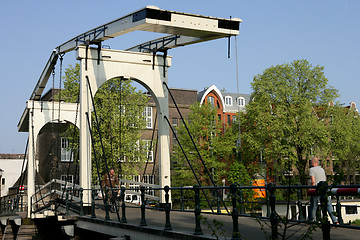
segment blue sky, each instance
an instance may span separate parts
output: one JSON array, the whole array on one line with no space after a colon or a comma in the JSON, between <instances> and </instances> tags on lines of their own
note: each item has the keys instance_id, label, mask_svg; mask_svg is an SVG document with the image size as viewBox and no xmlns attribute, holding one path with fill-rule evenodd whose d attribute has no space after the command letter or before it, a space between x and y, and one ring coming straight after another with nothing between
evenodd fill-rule
<instances>
[{"instance_id":1,"label":"blue sky","mask_svg":"<svg viewBox=\"0 0 360 240\"><path fill-rule=\"evenodd\" d=\"M86 31L149 5L154 5L163 9L224 18L237 17L243 20L237 42L239 70L240 93L251 93L251 82L254 76L261 73L268 67L297 59L306 59L314 65L321 65L325 67L325 73L330 85L338 89L341 96L338 101L347 105L352 101L360 104L359 88L360 50L360 0L283 0L230 0L226 1L214 0L161 0L147 1L143 0L129 1L120 0L88 1L63 0L59 1L39 0L35 1L17 0L0 0L0 74L1 81L0 96L0 153L23 153L26 143L27 133L17 133L17 124L33 89L53 49L64 42ZM173 56L172 66L169 70L169 86L173 87L200 90L213 84L232 92L236 92L236 63L234 38L231 45L232 51L230 60L227 56L227 39L212 41L174 49L168 52ZM104 42L112 48L122 50L142 42L158 37L158 34L137 32ZM73 53L67 53L63 64L74 64L76 61ZM54 85L60 85L58 77Z\"/></svg>"}]
</instances>

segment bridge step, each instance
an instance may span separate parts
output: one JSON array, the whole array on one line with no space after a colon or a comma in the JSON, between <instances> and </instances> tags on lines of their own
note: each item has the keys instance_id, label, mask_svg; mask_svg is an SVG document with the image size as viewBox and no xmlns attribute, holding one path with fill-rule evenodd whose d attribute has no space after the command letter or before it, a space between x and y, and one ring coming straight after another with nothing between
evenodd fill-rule
<instances>
[{"instance_id":1,"label":"bridge step","mask_svg":"<svg viewBox=\"0 0 360 240\"><path fill-rule=\"evenodd\" d=\"M19 230L16 240L32 240L34 236L38 235L37 234L37 230L35 225L22 225Z\"/></svg>"}]
</instances>

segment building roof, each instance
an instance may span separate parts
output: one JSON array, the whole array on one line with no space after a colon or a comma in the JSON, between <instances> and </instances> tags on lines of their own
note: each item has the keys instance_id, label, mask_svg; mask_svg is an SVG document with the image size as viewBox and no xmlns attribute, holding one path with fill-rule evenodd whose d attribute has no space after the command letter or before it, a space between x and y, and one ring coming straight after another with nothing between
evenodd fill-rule
<instances>
[{"instance_id":1,"label":"building roof","mask_svg":"<svg viewBox=\"0 0 360 240\"><path fill-rule=\"evenodd\" d=\"M239 110L236 99L239 99L237 98L241 97L245 99L245 105L247 105L250 101L250 94L242 94L232 93L224 91L221 91L222 95L225 101L225 97L229 96L232 97L232 104L231 106L227 105L224 105L225 111L235 111L235 112ZM244 110L242 109L246 107L241 107L240 110Z\"/></svg>"},{"instance_id":2,"label":"building roof","mask_svg":"<svg viewBox=\"0 0 360 240\"><path fill-rule=\"evenodd\" d=\"M24 154L0 154L0 159L22 159L24 158Z\"/></svg>"},{"instance_id":3,"label":"building roof","mask_svg":"<svg viewBox=\"0 0 360 240\"><path fill-rule=\"evenodd\" d=\"M250 101L250 94L243 94L231 93L224 90L220 90L214 85L212 85L212 86L203 90L199 92L198 93L197 98L198 102L203 103L206 97L211 91L215 91L215 92L219 97L221 100L224 107L224 111L227 112L235 112L239 111L239 107L237 104L237 98L242 96L245 100L245 105L249 103ZM225 102L225 97L229 95L232 99L232 105L226 105ZM241 107L240 110L245 110L245 107Z\"/></svg>"}]
</instances>

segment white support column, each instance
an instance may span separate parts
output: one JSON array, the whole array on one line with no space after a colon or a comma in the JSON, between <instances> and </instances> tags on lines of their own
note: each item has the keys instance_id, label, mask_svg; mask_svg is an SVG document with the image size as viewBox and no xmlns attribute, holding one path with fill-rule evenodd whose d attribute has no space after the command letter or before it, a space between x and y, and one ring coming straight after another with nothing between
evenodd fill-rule
<instances>
[{"instance_id":1,"label":"white support column","mask_svg":"<svg viewBox=\"0 0 360 240\"><path fill-rule=\"evenodd\" d=\"M27 215L28 218L31 218L31 213L33 209L32 201L32 197L35 193L35 152L36 148L35 146L36 140L34 136L34 132L33 123L34 114L33 109L30 108L29 125L29 138L28 147L27 176L27 200L28 204ZM29 100L29 102L34 102L30 100Z\"/></svg>"},{"instance_id":2,"label":"white support column","mask_svg":"<svg viewBox=\"0 0 360 240\"><path fill-rule=\"evenodd\" d=\"M165 117L169 118L169 114L168 95L167 89L162 84L163 91L164 93L164 97L159 99L159 104L158 119L158 134L159 156L159 184L162 189L166 186L171 187L170 168L170 152L169 127L168 123L165 118ZM160 195L160 202L165 204L165 192L161 190ZM171 193L170 195L169 201L171 204ZM167 83L167 77L163 81Z\"/></svg>"},{"instance_id":3,"label":"white support column","mask_svg":"<svg viewBox=\"0 0 360 240\"><path fill-rule=\"evenodd\" d=\"M80 62L80 123L80 127L79 131L80 137L79 155L80 175L80 184L81 188L85 189L83 193L83 200L84 206L91 206L91 192L87 189L90 189L92 185L91 182L91 168L92 164L91 157L91 137L86 113L88 115L90 124L91 122L91 109L90 105L91 97L89 92L88 85L86 77L85 64L84 60Z\"/></svg>"}]
</instances>

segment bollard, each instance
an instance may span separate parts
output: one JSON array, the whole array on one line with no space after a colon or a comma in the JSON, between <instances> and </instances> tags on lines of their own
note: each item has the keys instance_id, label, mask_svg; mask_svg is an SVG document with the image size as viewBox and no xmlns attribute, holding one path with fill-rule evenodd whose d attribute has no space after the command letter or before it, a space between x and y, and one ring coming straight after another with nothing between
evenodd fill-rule
<instances>
[{"instance_id":1,"label":"bollard","mask_svg":"<svg viewBox=\"0 0 360 240\"><path fill-rule=\"evenodd\" d=\"M96 190L94 189L92 189L92 202L91 206L92 212L91 218L96 218L95 208L95 204Z\"/></svg>"},{"instance_id":2,"label":"bollard","mask_svg":"<svg viewBox=\"0 0 360 240\"><path fill-rule=\"evenodd\" d=\"M125 187L121 187L121 192L120 194L122 203L121 208L122 208L122 212L121 223L127 223L126 214L125 209L126 211L125 198Z\"/></svg>"},{"instance_id":3,"label":"bollard","mask_svg":"<svg viewBox=\"0 0 360 240\"><path fill-rule=\"evenodd\" d=\"M166 221L164 230L172 230L171 224L170 221L170 212L171 208L170 210L169 195L169 186L165 186L164 188L165 194L165 199L166 203L165 208L166 217Z\"/></svg>"},{"instance_id":4,"label":"bollard","mask_svg":"<svg viewBox=\"0 0 360 240\"><path fill-rule=\"evenodd\" d=\"M84 215L83 200L83 188L80 188L80 216L83 216Z\"/></svg>"},{"instance_id":5,"label":"bollard","mask_svg":"<svg viewBox=\"0 0 360 240\"><path fill-rule=\"evenodd\" d=\"M325 240L330 239L330 223L327 216L327 202L328 204L327 189L328 187L326 182L324 181L322 181L318 183L318 190L320 197L321 209L322 213L321 228L322 226L323 239Z\"/></svg>"},{"instance_id":6,"label":"bollard","mask_svg":"<svg viewBox=\"0 0 360 240\"><path fill-rule=\"evenodd\" d=\"M110 219L109 212L109 203L108 205L109 190L107 186L105 189L105 219L108 220Z\"/></svg>"},{"instance_id":7,"label":"bollard","mask_svg":"<svg viewBox=\"0 0 360 240\"><path fill-rule=\"evenodd\" d=\"M241 238L238 227L238 218L237 201L237 187L235 184L231 184L230 187L231 197L233 210L231 214L232 216L233 223L233 227L232 240L240 240Z\"/></svg>"},{"instance_id":8,"label":"bollard","mask_svg":"<svg viewBox=\"0 0 360 240\"><path fill-rule=\"evenodd\" d=\"M200 204L200 190L198 185L194 185L193 187L195 194L195 211L194 209L196 225L195 228L194 235L203 235L203 234L200 223L200 215L201 211Z\"/></svg>"},{"instance_id":9,"label":"bollard","mask_svg":"<svg viewBox=\"0 0 360 240\"><path fill-rule=\"evenodd\" d=\"M270 218L272 234L272 240L277 240L278 238L278 221L279 221L276 213L275 206L276 201L275 192L276 188L274 183L269 183L267 187L268 190L270 194L269 199L271 213L270 214Z\"/></svg>"},{"instance_id":10,"label":"bollard","mask_svg":"<svg viewBox=\"0 0 360 240\"><path fill-rule=\"evenodd\" d=\"M302 200L301 202L302 197L302 193L301 189L297 189L297 197L298 199L297 204L299 211L299 220L303 220L301 221L305 220L303 213L302 204Z\"/></svg>"},{"instance_id":11,"label":"bollard","mask_svg":"<svg viewBox=\"0 0 360 240\"><path fill-rule=\"evenodd\" d=\"M338 220L340 225L343 225L344 224L341 212L341 207L340 198L337 194L336 198L337 200L336 209Z\"/></svg>"},{"instance_id":12,"label":"bollard","mask_svg":"<svg viewBox=\"0 0 360 240\"><path fill-rule=\"evenodd\" d=\"M145 187L143 186L140 187L141 195L141 217L140 226L147 226L146 220L145 217Z\"/></svg>"}]
</instances>

